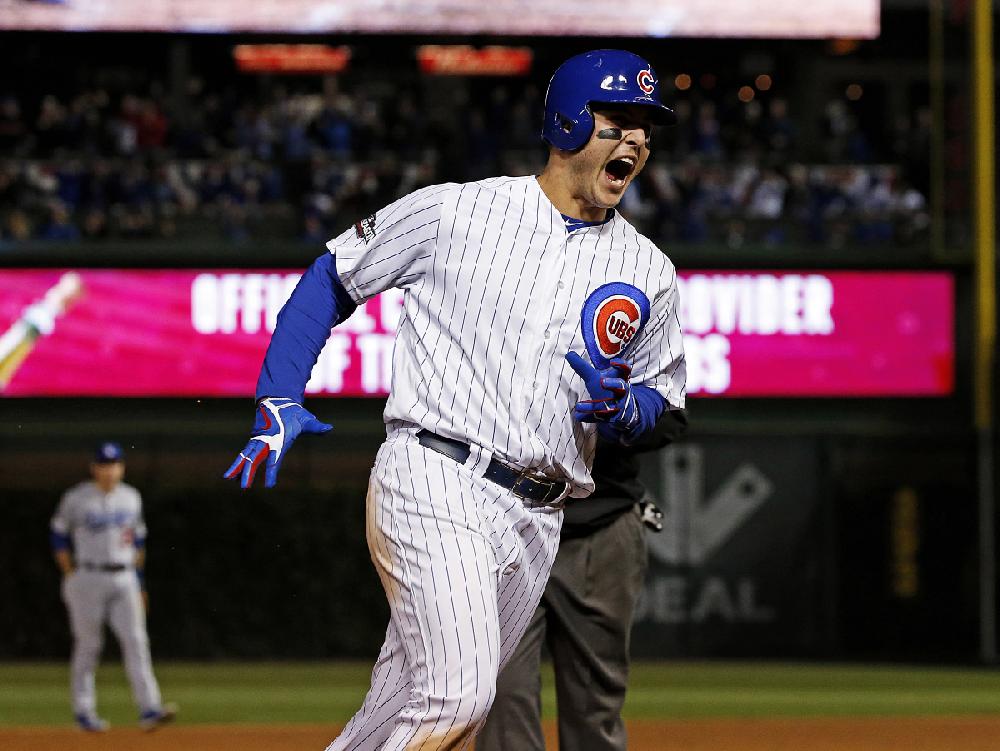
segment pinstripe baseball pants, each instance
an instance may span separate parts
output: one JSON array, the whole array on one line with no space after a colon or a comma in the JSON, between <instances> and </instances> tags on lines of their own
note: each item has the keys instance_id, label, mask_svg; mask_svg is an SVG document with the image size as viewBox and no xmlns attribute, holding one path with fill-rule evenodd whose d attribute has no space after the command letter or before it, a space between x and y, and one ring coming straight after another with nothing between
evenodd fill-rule
<instances>
[{"instance_id":1,"label":"pinstripe baseball pants","mask_svg":"<svg viewBox=\"0 0 1000 751\"><path fill-rule=\"evenodd\" d=\"M506 489L481 477L490 459L475 447L464 466L418 443L415 426L393 427L378 454L368 490L366 531L369 549L390 604L391 619L363 706L326 751L439 751L468 748L493 702L497 675L523 634L541 598L558 546L562 512L551 508L530 509Z\"/></svg>"}]
</instances>

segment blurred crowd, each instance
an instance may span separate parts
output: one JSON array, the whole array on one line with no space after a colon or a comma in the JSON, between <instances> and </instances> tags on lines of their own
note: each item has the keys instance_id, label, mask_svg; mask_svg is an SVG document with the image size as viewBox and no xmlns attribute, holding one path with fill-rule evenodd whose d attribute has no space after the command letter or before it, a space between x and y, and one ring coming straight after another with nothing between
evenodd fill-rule
<instances>
[{"instance_id":1,"label":"blurred crowd","mask_svg":"<svg viewBox=\"0 0 1000 751\"><path fill-rule=\"evenodd\" d=\"M543 97L537 88L500 81L465 88L453 87L428 102L426 90L388 86L339 91L334 79L327 79L321 92L292 91L278 85L258 92L213 91L193 79L180 107L154 85L141 95L95 88L64 98L49 94L28 100L0 92L0 245L31 241L76 242L109 238L222 238L233 243L274 239L322 243L362 216L424 184L538 172L546 157L538 136ZM899 118L886 132L867 133L844 101L832 100L823 114L821 143L803 143L789 102L779 97L724 105L710 97L677 97L678 126L654 133L654 157L621 206L630 219L667 249L671 243L769 244L812 243L834 248L851 243L909 244L924 236L928 223L925 175L931 120L924 109Z\"/></svg>"}]
</instances>

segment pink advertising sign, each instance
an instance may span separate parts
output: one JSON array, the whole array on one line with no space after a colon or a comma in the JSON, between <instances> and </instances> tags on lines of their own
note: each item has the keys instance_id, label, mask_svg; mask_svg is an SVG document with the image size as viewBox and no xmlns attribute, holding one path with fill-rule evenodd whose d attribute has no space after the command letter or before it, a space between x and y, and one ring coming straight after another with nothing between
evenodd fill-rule
<instances>
[{"instance_id":1,"label":"pink advertising sign","mask_svg":"<svg viewBox=\"0 0 1000 751\"><path fill-rule=\"evenodd\" d=\"M0 395L14 396L250 396L278 312L301 274L287 270L0 270ZM948 273L912 272L683 272L680 287L690 396L836 396L945 395L952 392L954 376L954 282ZM333 332L313 372L307 394L381 397L389 390L393 341L401 310L402 294L394 289L370 301Z\"/></svg>"},{"instance_id":2,"label":"pink advertising sign","mask_svg":"<svg viewBox=\"0 0 1000 751\"><path fill-rule=\"evenodd\" d=\"M689 394L737 396L864 396L948 395L954 387L954 286L951 274L934 272L695 272L680 274L681 323L685 334Z\"/></svg>"}]
</instances>

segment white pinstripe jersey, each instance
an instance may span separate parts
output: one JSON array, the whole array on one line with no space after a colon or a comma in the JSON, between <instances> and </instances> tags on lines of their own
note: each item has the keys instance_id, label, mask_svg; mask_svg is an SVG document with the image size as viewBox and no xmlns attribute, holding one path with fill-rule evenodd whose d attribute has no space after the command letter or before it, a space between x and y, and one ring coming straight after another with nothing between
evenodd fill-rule
<instances>
[{"instance_id":1,"label":"white pinstripe jersey","mask_svg":"<svg viewBox=\"0 0 1000 751\"><path fill-rule=\"evenodd\" d=\"M143 519L141 497L136 488L121 482L109 493L105 493L94 481L84 481L66 491L51 522L51 531L72 537L74 558L79 562L101 565L109 564L134 565L136 555L135 538L146 538L146 527Z\"/></svg>"},{"instance_id":2,"label":"white pinstripe jersey","mask_svg":"<svg viewBox=\"0 0 1000 751\"><path fill-rule=\"evenodd\" d=\"M392 286L404 290L403 310L394 350L392 388L385 412L386 422L401 420L419 425L438 434L480 445L504 462L573 483L572 496L587 496L593 489L590 471L596 441L594 427L572 420L572 407L578 400L589 398L584 383L563 358L570 348L587 356L580 325L583 303L595 289L610 282L625 282L643 290L650 302L650 319L622 355L633 364L633 382L653 387L675 407L685 405L685 367L677 301L676 271L669 259L616 212L605 224L567 232L565 222L533 176L492 178L474 183L433 185L404 197L331 240L326 247L335 254L338 275L357 304Z\"/></svg>"}]
</instances>

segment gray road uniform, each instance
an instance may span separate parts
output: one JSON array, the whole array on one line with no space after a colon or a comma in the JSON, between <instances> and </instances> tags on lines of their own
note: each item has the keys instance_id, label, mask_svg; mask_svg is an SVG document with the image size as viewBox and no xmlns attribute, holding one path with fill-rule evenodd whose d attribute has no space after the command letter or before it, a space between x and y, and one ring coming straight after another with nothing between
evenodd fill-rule
<instances>
[{"instance_id":1,"label":"gray road uniform","mask_svg":"<svg viewBox=\"0 0 1000 751\"><path fill-rule=\"evenodd\" d=\"M134 699L141 713L161 708L161 694L152 669L141 587L135 569L137 549L144 545L146 534L140 494L134 487L120 482L110 493L104 493L92 480L76 485L65 493L51 522L54 545L60 541L71 542L76 570L64 578L62 595L68 609L74 644L71 667L71 686L73 709L77 715L94 715L96 711L94 676L103 645L103 625L109 623L120 644Z\"/></svg>"}]
</instances>

